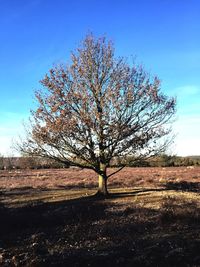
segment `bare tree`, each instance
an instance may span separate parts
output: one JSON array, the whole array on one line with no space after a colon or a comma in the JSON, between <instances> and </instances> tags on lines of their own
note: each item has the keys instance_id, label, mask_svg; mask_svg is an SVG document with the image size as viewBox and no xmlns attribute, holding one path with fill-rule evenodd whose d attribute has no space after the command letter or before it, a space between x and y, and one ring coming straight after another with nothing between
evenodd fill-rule
<instances>
[{"instance_id":1,"label":"bare tree","mask_svg":"<svg viewBox=\"0 0 200 267\"><path fill-rule=\"evenodd\" d=\"M125 166L108 175L107 170L112 159L116 157L124 157L128 155L133 155L135 160L153 155L164 150L168 143L159 141L170 133L170 122L175 112L176 101L160 92L160 80L156 77L152 77L141 67L134 64L130 65L125 58L115 58L113 44L104 37L96 38L92 35L87 35L79 49L71 53L71 64L60 65L51 69L41 82L44 89L35 93L39 108L32 112L31 127L26 138L20 146L21 152L31 155L48 157L69 164L94 170L99 176L99 194L107 195L107 179Z\"/></svg>"}]
</instances>

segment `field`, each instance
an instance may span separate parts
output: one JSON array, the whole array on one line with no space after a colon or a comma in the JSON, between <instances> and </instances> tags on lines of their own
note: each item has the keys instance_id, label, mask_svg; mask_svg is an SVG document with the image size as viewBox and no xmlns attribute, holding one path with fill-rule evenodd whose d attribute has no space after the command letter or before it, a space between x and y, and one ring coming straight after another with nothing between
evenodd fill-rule
<instances>
[{"instance_id":1,"label":"field","mask_svg":"<svg viewBox=\"0 0 200 267\"><path fill-rule=\"evenodd\" d=\"M111 178L108 184L110 193L109 199L99 199L94 195L97 189L97 175L91 171L72 168L68 169L24 170L0 171L0 266L127 266L200 266L200 167L181 167L179 168L126 168Z\"/></svg>"}]
</instances>

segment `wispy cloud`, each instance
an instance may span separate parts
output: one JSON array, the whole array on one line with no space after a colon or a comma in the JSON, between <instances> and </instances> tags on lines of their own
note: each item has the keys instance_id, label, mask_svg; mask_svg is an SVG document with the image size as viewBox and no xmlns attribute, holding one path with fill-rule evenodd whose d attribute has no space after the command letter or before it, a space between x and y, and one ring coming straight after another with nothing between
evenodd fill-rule
<instances>
[{"instance_id":1,"label":"wispy cloud","mask_svg":"<svg viewBox=\"0 0 200 267\"><path fill-rule=\"evenodd\" d=\"M185 85L187 86L183 86L175 88L175 92L178 96L182 97L193 96L199 94L200 94L200 87L193 85Z\"/></svg>"},{"instance_id":2,"label":"wispy cloud","mask_svg":"<svg viewBox=\"0 0 200 267\"><path fill-rule=\"evenodd\" d=\"M173 92L177 98L177 119L173 125L173 129L176 135L175 142L175 153L182 156L195 155L200 155L200 107L199 103L200 95L200 86L196 85L188 85L190 84L174 88Z\"/></svg>"},{"instance_id":3,"label":"wispy cloud","mask_svg":"<svg viewBox=\"0 0 200 267\"><path fill-rule=\"evenodd\" d=\"M186 116L188 115L193 116L196 114L200 114L200 107L199 103L200 95L200 87L195 85L188 85L184 86L178 87L174 89L174 94L176 95L177 99L177 114L179 117Z\"/></svg>"},{"instance_id":4,"label":"wispy cloud","mask_svg":"<svg viewBox=\"0 0 200 267\"><path fill-rule=\"evenodd\" d=\"M19 113L7 111L0 111L0 123L2 127L2 123L3 121L4 125L8 123L10 125L12 123L16 124L17 123L22 122L22 121L27 119L29 115L30 114L24 113Z\"/></svg>"}]
</instances>

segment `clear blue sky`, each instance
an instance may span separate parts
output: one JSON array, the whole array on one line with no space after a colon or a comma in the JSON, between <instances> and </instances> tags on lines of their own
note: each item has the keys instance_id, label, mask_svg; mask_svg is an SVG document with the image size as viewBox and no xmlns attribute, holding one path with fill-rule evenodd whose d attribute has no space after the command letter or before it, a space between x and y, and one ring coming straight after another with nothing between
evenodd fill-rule
<instances>
[{"instance_id":1,"label":"clear blue sky","mask_svg":"<svg viewBox=\"0 0 200 267\"><path fill-rule=\"evenodd\" d=\"M157 75L162 81L163 91L167 94L177 96L178 102L177 120L174 126L174 131L177 135L172 152L181 155L200 154L200 17L200 0L103 0L99 1L95 0L0 0L0 153L9 155L13 152L10 150L11 140L22 133L22 120L27 121L34 101L34 90L40 88L39 81L52 65L69 59L70 51L77 47L86 34L91 31L97 36L106 34L108 38L113 40L116 48L116 55L127 56L136 56L137 62L142 63L147 71Z\"/></svg>"}]
</instances>

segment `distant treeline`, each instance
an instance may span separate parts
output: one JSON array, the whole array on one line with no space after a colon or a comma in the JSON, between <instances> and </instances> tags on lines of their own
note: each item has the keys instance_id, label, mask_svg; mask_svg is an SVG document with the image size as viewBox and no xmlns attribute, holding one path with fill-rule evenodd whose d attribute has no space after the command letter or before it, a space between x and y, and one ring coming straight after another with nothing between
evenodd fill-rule
<instances>
[{"instance_id":1,"label":"distant treeline","mask_svg":"<svg viewBox=\"0 0 200 267\"><path fill-rule=\"evenodd\" d=\"M134 157L129 156L125 158L122 157L114 159L111 163L111 167L119 167L124 165L128 167L167 167L190 166L200 166L200 156L193 156L187 157L173 156L165 154L159 156L150 158L151 159L145 160L135 161ZM33 169L56 168L66 168L70 167L69 165L60 163L56 161L50 159L35 157L6 157L0 156L0 170L7 169Z\"/></svg>"},{"instance_id":2,"label":"distant treeline","mask_svg":"<svg viewBox=\"0 0 200 267\"><path fill-rule=\"evenodd\" d=\"M6 169L36 169L55 168L61 168L70 167L67 165L65 165L50 159L37 157L6 157L0 156L0 168L1 170Z\"/></svg>"},{"instance_id":3,"label":"distant treeline","mask_svg":"<svg viewBox=\"0 0 200 267\"><path fill-rule=\"evenodd\" d=\"M131 167L170 167L189 166L200 166L200 156L192 156L184 157L172 155L162 154L162 155L154 157L152 157L146 160L135 161L134 158L134 157L129 156L125 158L119 158L112 162L112 165L117 167L124 165Z\"/></svg>"}]
</instances>

